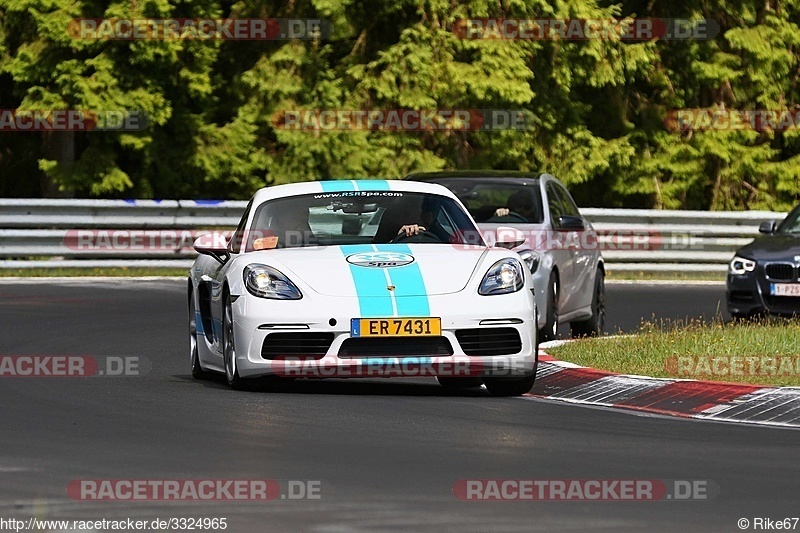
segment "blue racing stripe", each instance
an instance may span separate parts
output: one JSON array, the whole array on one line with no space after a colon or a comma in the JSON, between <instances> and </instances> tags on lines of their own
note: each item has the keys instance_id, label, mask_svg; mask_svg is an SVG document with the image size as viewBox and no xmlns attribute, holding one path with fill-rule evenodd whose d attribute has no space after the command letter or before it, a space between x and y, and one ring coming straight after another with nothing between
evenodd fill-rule
<instances>
[{"instance_id":1,"label":"blue racing stripe","mask_svg":"<svg viewBox=\"0 0 800 533\"><path fill-rule=\"evenodd\" d=\"M356 182L358 190L365 190L384 191L390 189L389 182L386 180L359 180Z\"/></svg>"},{"instance_id":2,"label":"blue racing stripe","mask_svg":"<svg viewBox=\"0 0 800 533\"><path fill-rule=\"evenodd\" d=\"M360 267L352 264L348 264L354 283L359 302L361 317L367 318L374 317L390 317L394 315L391 295L386 287L387 284L384 269L368 267ZM342 245L340 248L345 257L355 253L375 252L371 245Z\"/></svg>"},{"instance_id":3,"label":"blue racing stripe","mask_svg":"<svg viewBox=\"0 0 800 533\"><path fill-rule=\"evenodd\" d=\"M344 192L357 190L354 187L352 182L348 180L331 180L327 181L321 181L320 183L324 192Z\"/></svg>"},{"instance_id":4,"label":"blue racing stripe","mask_svg":"<svg viewBox=\"0 0 800 533\"><path fill-rule=\"evenodd\" d=\"M339 192L362 191L386 191L391 189L387 180L328 180L319 182L322 186L323 192Z\"/></svg>"},{"instance_id":5,"label":"blue racing stripe","mask_svg":"<svg viewBox=\"0 0 800 533\"><path fill-rule=\"evenodd\" d=\"M388 270L392 284L396 287L394 293L395 293L398 316L409 317L425 317L430 315L429 299L419 264L416 261L405 266L389 268ZM409 247L404 244L377 245L379 251L392 251L414 255Z\"/></svg>"}]
</instances>

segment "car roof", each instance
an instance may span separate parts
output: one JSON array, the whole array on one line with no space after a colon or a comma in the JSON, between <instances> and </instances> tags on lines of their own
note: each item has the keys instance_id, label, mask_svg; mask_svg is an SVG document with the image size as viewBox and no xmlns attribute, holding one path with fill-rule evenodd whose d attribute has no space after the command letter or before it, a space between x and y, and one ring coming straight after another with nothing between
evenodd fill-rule
<instances>
[{"instance_id":1,"label":"car roof","mask_svg":"<svg viewBox=\"0 0 800 533\"><path fill-rule=\"evenodd\" d=\"M439 184L397 180L365 179L357 180L334 180L301 182L271 186L259 189L253 196L253 203L256 205L271 199L308 194L318 194L361 191L385 191L414 192L440 195L456 200L455 194L447 188Z\"/></svg>"},{"instance_id":2,"label":"car roof","mask_svg":"<svg viewBox=\"0 0 800 533\"><path fill-rule=\"evenodd\" d=\"M454 170L452 171L443 171L431 172L413 173L405 177L404 180L425 181L431 181L439 179L482 179L494 181L523 180L537 181L548 174L537 172L509 171L505 170Z\"/></svg>"}]
</instances>

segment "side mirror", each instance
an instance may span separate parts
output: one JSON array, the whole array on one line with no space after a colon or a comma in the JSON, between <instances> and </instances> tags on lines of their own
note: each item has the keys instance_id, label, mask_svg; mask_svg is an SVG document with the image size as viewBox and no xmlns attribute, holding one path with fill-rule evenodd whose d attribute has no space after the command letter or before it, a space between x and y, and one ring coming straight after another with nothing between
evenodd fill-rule
<instances>
[{"instance_id":1,"label":"side mirror","mask_svg":"<svg viewBox=\"0 0 800 533\"><path fill-rule=\"evenodd\" d=\"M515 228L501 226L496 229L496 239L495 246L508 249L512 249L526 242L526 237L523 232Z\"/></svg>"},{"instance_id":2,"label":"side mirror","mask_svg":"<svg viewBox=\"0 0 800 533\"><path fill-rule=\"evenodd\" d=\"M585 223L582 217L569 215L563 215L558 217L559 230L566 231L581 231L586 229Z\"/></svg>"},{"instance_id":3,"label":"side mirror","mask_svg":"<svg viewBox=\"0 0 800 533\"><path fill-rule=\"evenodd\" d=\"M759 232L766 234L771 234L775 232L777 225L777 220L770 220L761 223L759 227Z\"/></svg>"},{"instance_id":4,"label":"side mirror","mask_svg":"<svg viewBox=\"0 0 800 533\"><path fill-rule=\"evenodd\" d=\"M531 273L535 273L540 263L542 255L537 252L532 250L524 250L519 252L520 256L529 269Z\"/></svg>"},{"instance_id":5,"label":"side mirror","mask_svg":"<svg viewBox=\"0 0 800 533\"><path fill-rule=\"evenodd\" d=\"M193 247L198 253L211 256L220 263L223 264L231 257L228 251L228 243L224 234L215 232L199 236L194 242Z\"/></svg>"}]
</instances>

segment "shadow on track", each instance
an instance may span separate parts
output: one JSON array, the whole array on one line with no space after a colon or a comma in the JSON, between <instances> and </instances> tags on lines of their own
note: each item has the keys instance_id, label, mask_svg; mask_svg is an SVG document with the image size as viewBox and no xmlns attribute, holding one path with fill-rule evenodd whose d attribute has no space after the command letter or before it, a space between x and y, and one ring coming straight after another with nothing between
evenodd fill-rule
<instances>
[{"instance_id":1,"label":"shadow on track","mask_svg":"<svg viewBox=\"0 0 800 533\"><path fill-rule=\"evenodd\" d=\"M376 378L372 380L354 378L350 379L299 379L289 382L276 383L270 379L254 378L247 389L242 391L233 391L241 394L256 393L352 395L379 396L455 397L491 397L485 389L468 389L458 390L443 387L431 379L430 383L421 383L417 381L409 381L413 378ZM216 374L206 380L196 380L187 374L171 376L174 378L215 390L230 390L222 374Z\"/></svg>"}]
</instances>

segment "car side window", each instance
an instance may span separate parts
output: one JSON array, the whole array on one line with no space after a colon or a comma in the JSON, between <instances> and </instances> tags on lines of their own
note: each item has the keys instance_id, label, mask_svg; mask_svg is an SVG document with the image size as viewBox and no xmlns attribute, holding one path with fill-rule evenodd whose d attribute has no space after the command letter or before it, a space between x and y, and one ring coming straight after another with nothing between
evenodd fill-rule
<instances>
[{"instance_id":1,"label":"car side window","mask_svg":"<svg viewBox=\"0 0 800 533\"><path fill-rule=\"evenodd\" d=\"M229 243L228 249L232 253L240 253L244 238L245 229L252 205L252 199L248 204L238 225Z\"/></svg>"},{"instance_id":2,"label":"car side window","mask_svg":"<svg viewBox=\"0 0 800 533\"><path fill-rule=\"evenodd\" d=\"M800 207L799 207L790 212L784 220L784 221L779 224L777 231L783 233L800 233Z\"/></svg>"},{"instance_id":3,"label":"car side window","mask_svg":"<svg viewBox=\"0 0 800 533\"><path fill-rule=\"evenodd\" d=\"M564 188L560 186L556 186L556 190L558 190L561 201L564 211L565 215L580 217L581 216L578 208L568 191Z\"/></svg>"},{"instance_id":4,"label":"car side window","mask_svg":"<svg viewBox=\"0 0 800 533\"><path fill-rule=\"evenodd\" d=\"M549 182L546 187L548 208L550 214L551 222L554 228L560 227L559 221L559 217L565 214L564 208L563 207L557 190L552 182Z\"/></svg>"}]
</instances>

